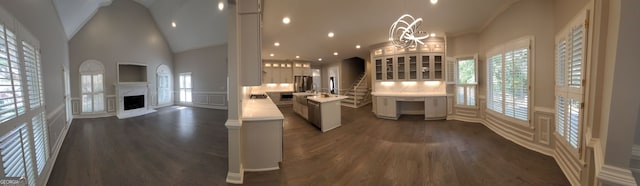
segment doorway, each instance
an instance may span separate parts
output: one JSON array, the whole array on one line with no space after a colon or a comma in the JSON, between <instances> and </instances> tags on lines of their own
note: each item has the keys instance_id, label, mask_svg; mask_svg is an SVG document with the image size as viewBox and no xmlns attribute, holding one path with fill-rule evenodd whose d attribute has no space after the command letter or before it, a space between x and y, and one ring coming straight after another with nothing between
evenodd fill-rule
<instances>
[{"instance_id":1,"label":"doorway","mask_svg":"<svg viewBox=\"0 0 640 186\"><path fill-rule=\"evenodd\" d=\"M63 73L64 93L64 97L66 114L66 125L68 126L71 124L73 117L71 101L70 88L70 74L68 69L62 68Z\"/></svg>"}]
</instances>

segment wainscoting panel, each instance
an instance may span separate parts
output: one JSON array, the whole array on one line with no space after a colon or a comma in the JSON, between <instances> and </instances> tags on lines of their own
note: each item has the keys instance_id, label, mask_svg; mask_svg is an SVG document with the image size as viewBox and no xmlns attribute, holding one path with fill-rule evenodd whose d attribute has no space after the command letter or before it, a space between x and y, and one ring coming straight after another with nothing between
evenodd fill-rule
<instances>
[{"instance_id":1,"label":"wainscoting panel","mask_svg":"<svg viewBox=\"0 0 640 186\"><path fill-rule=\"evenodd\" d=\"M550 145L551 143L551 135L554 130L554 113L548 111L553 111L553 109L543 109L535 108L534 113L534 117L535 125L537 128L537 139L538 143L546 145Z\"/></svg>"},{"instance_id":2,"label":"wainscoting panel","mask_svg":"<svg viewBox=\"0 0 640 186\"><path fill-rule=\"evenodd\" d=\"M199 91L193 91L192 94L192 103L178 102L176 103L180 105L199 107L205 108L220 109L227 109L227 93L225 92L219 92ZM174 98L179 101L179 93L177 92L173 94L177 97Z\"/></svg>"},{"instance_id":3,"label":"wainscoting panel","mask_svg":"<svg viewBox=\"0 0 640 186\"><path fill-rule=\"evenodd\" d=\"M453 113L454 96L452 95L447 95L447 113L448 115L452 115Z\"/></svg>"},{"instance_id":4,"label":"wainscoting panel","mask_svg":"<svg viewBox=\"0 0 640 186\"><path fill-rule=\"evenodd\" d=\"M71 99L72 109L72 114L75 115L79 115L81 111L81 102L80 98L73 98Z\"/></svg>"},{"instance_id":5,"label":"wainscoting panel","mask_svg":"<svg viewBox=\"0 0 640 186\"><path fill-rule=\"evenodd\" d=\"M116 111L116 96L114 95L109 95L106 97L107 101L107 112L111 113L115 113Z\"/></svg>"},{"instance_id":6,"label":"wainscoting panel","mask_svg":"<svg viewBox=\"0 0 640 186\"><path fill-rule=\"evenodd\" d=\"M226 106L226 93L222 95L210 95L209 98L209 103L210 105L221 106Z\"/></svg>"}]
</instances>

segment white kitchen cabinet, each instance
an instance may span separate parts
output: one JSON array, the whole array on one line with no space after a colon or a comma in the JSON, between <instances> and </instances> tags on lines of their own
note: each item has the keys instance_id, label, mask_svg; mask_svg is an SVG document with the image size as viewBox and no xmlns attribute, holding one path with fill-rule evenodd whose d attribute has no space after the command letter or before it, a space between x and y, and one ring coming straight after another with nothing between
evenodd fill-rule
<instances>
[{"instance_id":1,"label":"white kitchen cabinet","mask_svg":"<svg viewBox=\"0 0 640 186\"><path fill-rule=\"evenodd\" d=\"M414 48L399 48L392 46L388 43L383 43L377 46L373 46L370 56L373 61L372 69L374 73L371 74L376 81L413 81L417 80L428 81L444 81L446 72L445 61L445 38L441 37L434 37L426 40L425 45L420 45Z\"/></svg>"},{"instance_id":2,"label":"white kitchen cabinet","mask_svg":"<svg viewBox=\"0 0 640 186\"><path fill-rule=\"evenodd\" d=\"M446 96L437 96L435 97L429 97L425 98L425 119L429 120L432 119L441 119L446 118L447 114L447 111Z\"/></svg>"},{"instance_id":3,"label":"white kitchen cabinet","mask_svg":"<svg viewBox=\"0 0 640 186\"><path fill-rule=\"evenodd\" d=\"M241 84L247 86L251 85L256 86L261 85L263 80L262 71L263 71L262 66L261 49L262 45L261 40L262 35L261 0L244 0L240 1L237 1L238 5L238 11L237 24L239 24L238 30L239 36L239 61L242 73Z\"/></svg>"},{"instance_id":4,"label":"white kitchen cabinet","mask_svg":"<svg viewBox=\"0 0 640 186\"><path fill-rule=\"evenodd\" d=\"M395 97L389 97L377 96L376 99L376 114L380 117L386 118L397 119L398 117L398 109L396 103Z\"/></svg>"},{"instance_id":5,"label":"white kitchen cabinet","mask_svg":"<svg viewBox=\"0 0 640 186\"><path fill-rule=\"evenodd\" d=\"M294 63L293 68L293 76L312 76L310 65L309 63Z\"/></svg>"}]
</instances>

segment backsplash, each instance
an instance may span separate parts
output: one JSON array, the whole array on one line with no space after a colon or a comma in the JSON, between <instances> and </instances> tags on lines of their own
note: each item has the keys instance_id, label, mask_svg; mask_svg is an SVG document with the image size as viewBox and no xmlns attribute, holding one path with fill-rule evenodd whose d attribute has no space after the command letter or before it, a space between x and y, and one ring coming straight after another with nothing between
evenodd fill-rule
<instances>
[{"instance_id":1,"label":"backsplash","mask_svg":"<svg viewBox=\"0 0 640 186\"><path fill-rule=\"evenodd\" d=\"M439 81L414 81L394 82L388 81L390 82L374 82L374 92L396 92L401 93L399 92L412 93L418 92L439 93L446 94L446 83Z\"/></svg>"}]
</instances>

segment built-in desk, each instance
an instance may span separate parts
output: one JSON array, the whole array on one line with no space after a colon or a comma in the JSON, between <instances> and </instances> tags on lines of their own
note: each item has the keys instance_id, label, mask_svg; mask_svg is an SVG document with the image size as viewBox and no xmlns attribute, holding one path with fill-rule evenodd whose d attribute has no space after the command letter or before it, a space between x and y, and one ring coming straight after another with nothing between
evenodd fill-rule
<instances>
[{"instance_id":1,"label":"built-in desk","mask_svg":"<svg viewBox=\"0 0 640 186\"><path fill-rule=\"evenodd\" d=\"M381 92L373 92L373 110L377 117L387 119L392 119L397 120L401 114L424 115L426 120L446 119L447 104L446 103L447 99L445 93L403 93Z\"/></svg>"}]
</instances>

